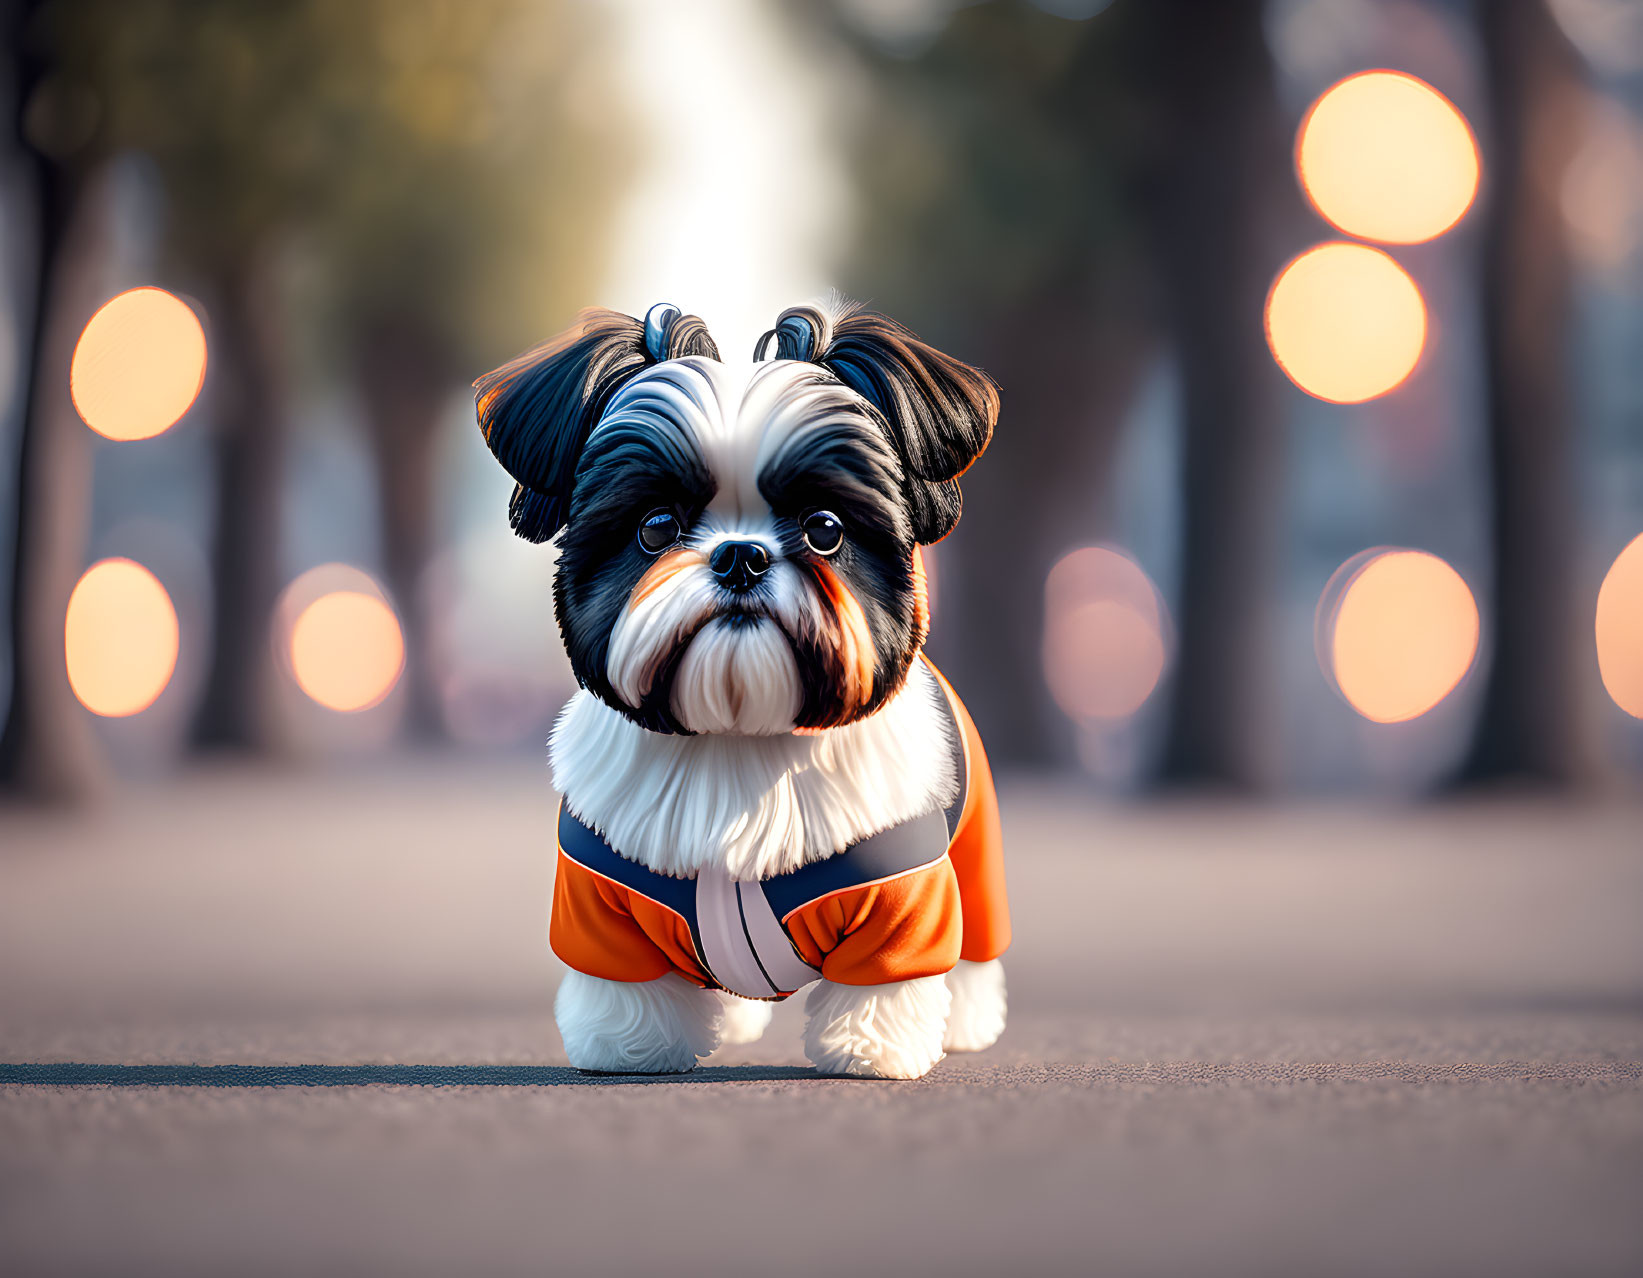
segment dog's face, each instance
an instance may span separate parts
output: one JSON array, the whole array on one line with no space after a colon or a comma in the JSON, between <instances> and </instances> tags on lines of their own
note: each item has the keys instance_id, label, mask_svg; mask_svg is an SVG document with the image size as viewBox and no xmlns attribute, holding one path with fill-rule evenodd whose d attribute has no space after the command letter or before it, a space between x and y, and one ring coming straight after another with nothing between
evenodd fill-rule
<instances>
[{"instance_id":1,"label":"dog's face","mask_svg":"<svg viewBox=\"0 0 1643 1278\"><path fill-rule=\"evenodd\" d=\"M519 483L512 507L515 528L535 541L560 533L555 606L574 671L584 688L655 731L763 735L836 726L869 715L900 687L928 629L919 544L945 535L959 515L957 476L987 443L998 406L992 384L881 317L801 308L781 317L775 360L726 366L698 321L657 307L644 324L609 312L586 312L579 328L480 381L479 412L488 442Z\"/></svg>"},{"instance_id":2,"label":"dog's face","mask_svg":"<svg viewBox=\"0 0 1643 1278\"><path fill-rule=\"evenodd\" d=\"M700 356L649 367L618 391L583 447L561 544L556 589L557 611L574 667L585 685L650 727L696 732L779 733L846 722L870 711L898 686L927 629L922 585L897 456L862 398L816 366L787 360L733 367Z\"/></svg>"}]
</instances>

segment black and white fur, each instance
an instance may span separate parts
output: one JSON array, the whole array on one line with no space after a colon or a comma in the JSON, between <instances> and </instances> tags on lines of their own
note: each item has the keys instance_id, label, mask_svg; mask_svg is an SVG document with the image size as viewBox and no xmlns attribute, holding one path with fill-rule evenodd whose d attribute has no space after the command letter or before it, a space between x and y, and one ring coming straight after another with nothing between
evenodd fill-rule
<instances>
[{"instance_id":1,"label":"black and white fur","mask_svg":"<svg viewBox=\"0 0 1643 1278\"><path fill-rule=\"evenodd\" d=\"M929 624L918 546L944 537L960 515L959 476L988 443L998 410L997 390L984 375L928 347L891 319L837 303L786 311L749 364L725 364L699 319L658 305L643 321L601 309L584 312L573 329L477 382L478 417L488 445L518 484L509 512L517 533L535 542L559 537L555 608L580 690L562 713L550 745L555 781L572 812L602 833L617 852L656 871L687 878L712 865L743 881L765 878L832 855L873 833L948 804L956 787L938 685L917 656ZM1004 1028L1003 970L995 963L963 964L953 974L866 988L818 982L807 999L806 1053L826 1073L917 1078L943 1054L988 1046ZM699 989L675 975L632 985L571 973L563 981L555 1011L572 1065L595 1070L659 1072L689 1069L722 1042L757 1038L769 1007ZM755 548L766 568L752 589L728 591L709 564L726 543ZM843 539L819 552L806 535L818 511L842 525ZM678 537L660 548L640 541L644 522Z\"/></svg>"}]
</instances>

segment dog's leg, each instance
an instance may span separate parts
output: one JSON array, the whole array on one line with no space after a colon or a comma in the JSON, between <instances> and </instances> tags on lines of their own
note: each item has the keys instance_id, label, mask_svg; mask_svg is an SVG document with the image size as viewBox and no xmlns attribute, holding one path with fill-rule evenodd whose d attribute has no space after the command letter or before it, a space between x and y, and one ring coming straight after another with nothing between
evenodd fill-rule
<instances>
[{"instance_id":1,"label":"dog's leg","mask_svg":"<svg viewBox=\"0 0 1643 1278\"><path fill-rule=\"evenodd\" d=\"M943 1045L947 1051L962 1052L981 1051L996 1042L1006 1025L1006 993L1004 972L1000 959L981 963L962 961L944 978L953 998Z\"/></svg>"},{"instance_id":2,"label":"dog's leg","mask_svg":"<svg viewBox=\"0 0 1643 1278\"><path fill-rule=\"evenodd\" d=\"M569 1061L575 1068L612 1073L675 1073L689 1070L718 1046L724 1025L723 1003L713 991L701 989L673 973L648 982L615 982L567 970L556 997L555 1015Z\"/></svg>"},{"instance_id":3,"label":"dog's leg","mask_svg":"<svg viewBox=\"0 0 1643 1278\"><path fill-rule=\"evenodd\" d=\"M724 1028L720 1045L746 1044L758 1041L773 1017L774 1004L767 1001L747 999L726 993L721 995L724 1006Z\"/></svg>"},{"instance_id":4,"label":"dog's leg","mask_svg":"<svg viewBox=\"0 0 1643 1278\"><path fill-rule=\"evenodd\" d=\"M942 1042L951 1000L944 976L933 976L874 986L852 986L819 981L806 999L805 1055L823 1073L864 1077L911 1079L922 1077L942 1058Z\"/></svg>"}]
</instances>

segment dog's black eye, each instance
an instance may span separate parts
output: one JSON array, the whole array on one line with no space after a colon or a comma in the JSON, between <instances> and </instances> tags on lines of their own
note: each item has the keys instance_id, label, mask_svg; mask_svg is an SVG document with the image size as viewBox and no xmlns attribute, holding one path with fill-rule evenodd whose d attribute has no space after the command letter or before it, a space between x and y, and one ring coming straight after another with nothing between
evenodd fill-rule
<instances>
[{"instance_id":1,"label":"dog's black eye","mask_svg":"<svg viewBox=\"0 0 1643 1278\"><path fill-rule=\"evenodd\" d=\"M638 539L642 549L651 554L659 553L679 540L682 530L679 518L673 511L666 509L657 509L646 515L639 526Z\"/></svg>"},{"instance_id":2,"label":"dog's black eye","mask_svg":"<svg viewBox=\"0 0 1643 1278\"><path fill-rule=\"evenodd\" d=\"M805 515L800 523L805 541L815 553L825 556L834 554L842 544L844 533L842 521L830 511L816 510Z\"/></svg>"}]
</instances>

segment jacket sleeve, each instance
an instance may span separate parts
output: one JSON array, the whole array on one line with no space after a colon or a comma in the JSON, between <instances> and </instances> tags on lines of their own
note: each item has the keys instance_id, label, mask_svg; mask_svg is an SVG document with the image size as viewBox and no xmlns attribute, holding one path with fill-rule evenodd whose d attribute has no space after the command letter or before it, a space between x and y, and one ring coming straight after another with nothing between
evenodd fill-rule
<instances>
[{"instance_id":1,"label":"jacket sleeve","mask_svg":"<svg viewBox=\"0 0 1643 1278\"><path fill-rule=\"evenodd\" d=\"M573 970L612 981L639 982L657 979L674 968L662 951L634 918L627 890L581 865L560 851L558 858L550 927L550 944L555 954Z\"/></svg>"},{"instance_id":2,"label":"jacket sleeve","mask_svg":"<svg viewBox=\"0 0 1643 1278\"><path fill-rule=\"evenodd\" d=\"M848 985L876 985L947 973L960 958L962 926L958 884L950 861L945 857L929 866L885 880L839 892L803 906L785 920L788 932L801 957L831 982Z\"/></svg>"},{"instance_id":3,"label":"jacket sleeve","mask_svg":"<svg viewBox=\"0 0 1643 1278\"><path fill-rule=\"evenodd\" d=\"M1010 948L1010 901L1004 886L1004 835L999 827L999 794L992 784L992 769L974 722L943 673L931 666L953 712L964 749L964 801L948 852L956 875L964 921L963 959L968 963L985 963Z\"/></svg>"},{"instance_id":4,"label":"jacket sleeve","mask_svg":"<svg viewBox=\"0 0 1643 1278\"><path fill-rule=\"evenodd\" d=\"M967 792L949 852L959 889L963 923L962 959L981 963L999 957L1010 945L1011 930L1004 870L1002 838L996 789L981 738L965 707L943 678L943 683L961 730L969 774Z\"/></svg>"}]
</instances>

